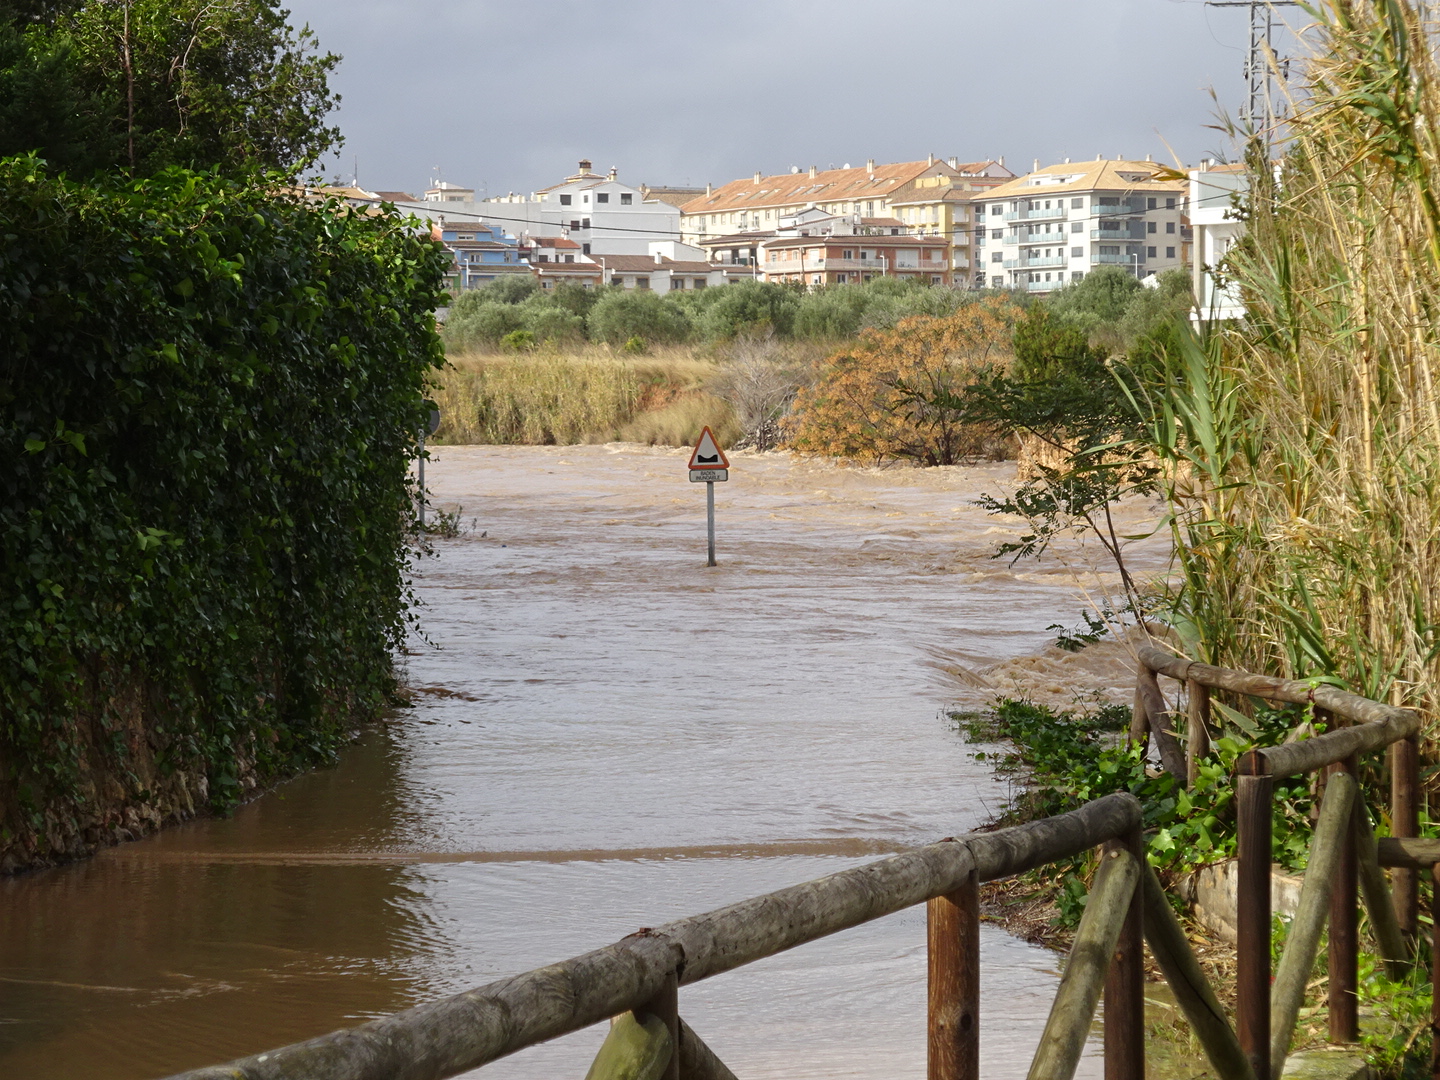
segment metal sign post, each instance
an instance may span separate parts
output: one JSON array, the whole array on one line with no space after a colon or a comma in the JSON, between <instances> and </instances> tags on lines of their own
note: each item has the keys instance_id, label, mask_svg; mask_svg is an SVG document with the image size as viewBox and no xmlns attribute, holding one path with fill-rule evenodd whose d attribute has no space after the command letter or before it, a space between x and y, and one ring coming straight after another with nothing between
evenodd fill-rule
<instances>
[{"instance_id":1,"label":"metal sign post","mask_svg":"<svg viewBox=\"0 0 1440 1080\"><path fill-rule=\"evenodd\" d=\"M690 482L705 482L707 491L707 529L708 553L707 566L716 566L715 551L715 516L714 483L728 481L728 460L716 442L710 428L705 426L698 440L688 465Z\"/></svg>"},{"instance_id":2,"label":"metal sign post","mask_svg":"<svg viewBox=\"0 0 1440 1080\"><path fill-rule=\"evenodd\" d=\"M418 475L419 493L419 527L423 532L425 525L425 510L426 506L425 483L425 439L427 432L422 430L419 437ZM433 433L438 429L440 422L440 410L433 408L429 411L428 426L428 433Z\"/></svg>"}]
</instances>

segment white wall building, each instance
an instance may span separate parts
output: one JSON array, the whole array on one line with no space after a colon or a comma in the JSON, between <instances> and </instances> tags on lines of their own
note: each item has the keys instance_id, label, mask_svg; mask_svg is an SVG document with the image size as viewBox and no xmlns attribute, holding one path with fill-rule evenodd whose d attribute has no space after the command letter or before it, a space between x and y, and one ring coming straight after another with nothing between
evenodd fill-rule
<instances>
[{"instance_id":1,"label":"white wall building","mask_svg":"<svg viewBox=\"0 0 1440 1080\"><path fill-rule=\"evenodd\" d=\"M640 189L619 183L614 169L603 175L592 172L590 161L581 160L578 172L558 184L527 195L510 194L491 198L477 204L477 211L512 234L526 234L537 237L566 236L580 244L585 255L648 255L651 241L680 239L680 210L674 205L649 197Z\"/></svg>"},{"instance_id":2,"label":"white wall building","mask_svg":"<svg viewBox=\"0 0 1440 1080\"><path fill-rule=\"evenodd\" d=\"M984 274L984 285L1047 293L1079 279L1097 266L1117 265L1141 278L1186 265L1186 205L1189 185L1183 180L1159 178L1160 167L1151 162L1097 160L1093 162L1059 164L1016 179L991 190L976 200L974 256L977 275Z\"/></svg>"},{"instance_id":3,"label":"white wall building","mask_svg":"<svg viewBox=\"0 0 1440 1080\"><path fill-rule=\"evenodd\" d=\"M1213 272L1243 232L1244 226L1237 213L1236 197L1245 193L1248 183L1244 165L1208 165L1189 173L1190 196L1190 217L1194 232L1192 283L1197 306L1195 316L1199 320L1242 318L1246 312L1234 286L1221 287Z\"/></svg>"}]
</instances>

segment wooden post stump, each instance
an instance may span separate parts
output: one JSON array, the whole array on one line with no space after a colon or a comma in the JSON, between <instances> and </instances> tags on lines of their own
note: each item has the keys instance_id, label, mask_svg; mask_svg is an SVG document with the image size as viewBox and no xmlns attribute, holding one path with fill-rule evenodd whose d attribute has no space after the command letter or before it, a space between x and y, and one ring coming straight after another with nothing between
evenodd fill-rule
<instances>
[{"instance_id":1,"label":"wooden post stump","mask_svg":"<svg viewBox=\"0 0 1440 1080\"><path fill-rule=\"evenodd\" d=\"M928 1024L927 1073L929 1080L979 1080L979 885L974 871L957 891L929 900L927 907L928 939Z\"/></svg>"}]
</instances>

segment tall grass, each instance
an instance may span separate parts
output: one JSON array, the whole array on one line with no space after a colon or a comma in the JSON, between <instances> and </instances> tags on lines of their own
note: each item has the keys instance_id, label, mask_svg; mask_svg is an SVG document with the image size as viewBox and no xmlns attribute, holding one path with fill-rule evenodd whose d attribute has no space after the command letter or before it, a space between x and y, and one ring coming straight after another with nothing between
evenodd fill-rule
<instances>
[{"instance_id":1,"label":"tall grass","mask_svg":"<svg viewBox=\"0 0 1440 1080\"><path fill-rule=\"evenodd\" d=\"M433 393L443 419L435 441L442 443L536 444L580 444L617 440L669 445L693 444L703 426L710 425L725 445L739 435L731 405L703 390L716 373L716 364L679 349L651 355L617 356L602 347L565 352L457 356L436 377Z\"/></svg>"},{"instance_id":2,"label":"tall grass","mask_svg":"<svg viewBox=\"0 0 1440 1080\"><path fill-rule=\"evenodd\" d=\"M1363 694L1435 713L1440 639L1440 340L1435 322L1440 296L1440 69L1433 54L1434 10L1422 0L1321 0L1305 85L1278 167L1252 151L1247 237L1227 261L1249 311L1245 324L1188 345L1156 431L1169 456L1188 636L1209 660L1255 670L1337 678Z\"/></svg>"}]
</instances>

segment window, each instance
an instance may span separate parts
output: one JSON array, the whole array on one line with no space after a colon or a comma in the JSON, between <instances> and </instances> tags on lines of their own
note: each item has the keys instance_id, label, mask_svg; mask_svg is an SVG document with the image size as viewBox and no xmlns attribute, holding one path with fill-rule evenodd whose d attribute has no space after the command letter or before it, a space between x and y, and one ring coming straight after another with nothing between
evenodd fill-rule
<instances>
[{"instance_id":1,"label":"window","mask_svg":"<svg viewBox=\"0 0 1440 1080\"><path fill-rule=\"evenodd\" d=\"M1076 258L1083 257L1085 253L1085 249L1082 247L1073 247L1071 250L1071 256Z\"/></svg>"},{"instance_id":2,"label":"window","mask_svg":"<svg viewBox=\"0 0 1440 1080\"><path fill-rule=\"evenodd\" d=\"M995 240L1001 240L1003 237L1003 230L996 229L991 232L991 238Z\"/></svg>"},{"instance_id":3,"label":"window","mask_svg":"<svg viewBox=\"0 0 1440 1080\"><path fill-rule=\"evenodd\" d=\"M684 278L673 278L671 288L675 290L684 290Z\"/></svg>"},{"instance_id":4,"label":"window","mask_svg":"<svg viewBox=\"0 0 1440 1080\"><path fill-rule=\"evenodd\" d=\"M639 276L634 279L636 288L648 290L650 287L650 280L648 276Z\"/></svg>"},{"instance_id":5,"label":"window","mask_svg":"<svg viewBox=\"0 0 1440 1080\"><path fill-rule=\"evenodd\" d=\"M632 201L633 197L631 193L621 193L620 200L621 205L632 205Z\"/></svg>"},{"instance_id":6,"label":"window","mask_svg":"<svg viewBox=\"0 0 1440 1080\"><path fill-rule=\"evenodd\" d=\"M1084 230L1084 223L1078 221L1071 224L1071 233L1082 233Z\"/></svg>"},{"instance_id":7,"label":"window","mask_svg":"<svg viewBox=\"0 0 1440 1080\"><path fill-rule=\"evenodd\" d=\"M1157 207L1157 199L1152 197L1147 199L1147 210L1155 210Z\"/></svg>"},{"instance_id":8,"label":"window","mask_svg":"<svg viewBox=\"0 0 1440 1080\"><path fill-rule=\"evenodd\" d=\"M1079 198L1071 198L1071 209L1084 209L1084 205L1085 201L1083 197Z\"/></svg>"},{"instance_id":9,"label":"window","mask_svg":"<svg viewBox=\"0 0 1440 1080\"><path fill-rule=\"evenodd\" d=\"M1172 221L1166 223L1166 234L1174 234L1176 231L1176 223Z\"/></svg>"},{"instance_id":10,"label":"window","mask_svg":"<svg viewBox=\"0 0 1440 1080\"><path fill-rule=\"evenodd\" d=\"M582 220L582 228L589 229L591 225L591 219L587 217Z\"/></svg>"},{"instance_id":11,"label":"window","mask_svg":"<svg viewBox=\"0 0 1440 1080\"><path fill-rule=\"evenodd\" d=\"M589 198L589 194L582 195L582 203L588 204L590 200Z\"/></svg>"},{"instance_id":12,"label":"window","mask_svg":"<svg viewBox=\"0 0 1440 1080\"><path fill-rule=\"evenodd\" d=\"M543 252L539 254L538 259L539 262L544 263L550 261L548 254Z\"/></svg>"},{"instance_id":13,"label":"window","mask_svg":"<svg viewBox=\"0 0 1440 1080\"><path fill-rule=\"evenodd\" d=\"M581 222L578 220L571 220L568 225L573 229L579 229L581 226Z\"/></svg>"},{"instance_id":14,"label":"window","mask_svg":"<svg viewBox=\"0 0 1440 1080\"><path fill-rule=\"evenodd\" d=\"M1172 246L1166 248L1166 258L1171 259L1175 258L1176 249Z\"/></svg>"},{"instance_id":15,"label":"window","mask_svg":"<svg viewBox=\"0 0 1440 1080\"><path fill-rule=\"evenodd\" d=\"M1071 282L1077 282L1083 279L1084 275L1084 271L1071 271Z\"/></svg>"},{"instance_id":16,"label":"window","mask_svg":"<svg viewBox=\"0 0 1440 1080\"><path fill-rule=\"evenodd\" d=\"M838 273L836 276L836 284L847 284L847 275L844 273Z\"/></svg>"},{"instance_id":17,"label":"window","mask_svg":"<svg viewBox=\"0 0 1440 1080\"><path fill-rule=\"evenodd\" d=\"M854 254L853 250L843 250L842 258L849 260L854 258Z\"/></svg>"},{"instance_id":18,"label":"window","mask_svg":"<svg viewBox=\"0 0 1440 1080\"><path fill-rule=\"evenodd\" d=\"M707 286L707 282L705 278L696 278L693 282L693 288L698 289L702 289Z\"/></svg>"},{"instance_id":19,"label":"window","mask_svg":"<svg viewBox=\"0 0 1440 1080\"><path fill-rule=\"evenodd\" d=\"M1146 254L1147 258L1156 258L1156 250L1157 250L1155 246L1150 246L1146 248Z\"/></svg>"},{"instance_id":20,"label":"window","mask_svg":"<svg viewBox=\"0 0 1440 1080\"><path fill-rule=\"evenodd\" d=\"M596 204L608 204L609 200L609 193L597 193L595 197Z\"/></svg>"},{"instance_id":21,"label":"window","mask_svg":"<svg viewBox=\"0 0 1440 1080\"><path fill-rule=\"evenodd\" d=\"M572 204L572 196L569 194L562 194L559 196L560 204L567 206Z\"/></svg>"},{"instance_id":22,"label":"window","mask_svg":"<svg viewBox=\"0 0 1440 1080\"><path fill-rule=\"evenodd\" d=\"M575 263L575 256L572 254L567 254L564 261L567 263Z\"/></svg>"},{"instance_id":23,"label":"window","mask_svg":"<svg viewBox=\"0 0 1440 1080\"><path fill-rule=\"evenodd\" d=\"M942 283L942 275L932 274L931 277L931 283L934 285L938 285Z\"/></svg>"},{"instance_id":24,"label":"window","mask_svg":"<svg viewBox=\"0 0 1440 1080\"><path fill-rule=\"evenodd\" d=\"M1153 221L1146 222L1147 227L1146 229L1147 233L1152 234L1157 233L1157 223Z\"/></svg>"},{"instance_id":25,"label":"window","mask_svg":"<svg viewBox=\"0 0 1440 1080\"><path fill-rule=\"evenodd\" d=\"M991 204L989 212L991 216L998 216L1002 214L1002 204Z\"/></svg>"},{"instance_id":26,"label":"window","mask_svg":"<svg viewBox=\"0 0 1440 1080\"><path fill-rule=\"evenodd\" d=\"M991 254L992 263L1001 263L1003 260L1003 252L998 251Z\"/></svg>"},{"instance_id":27,"label":"window","mask_svg":"<svg viewBox=\"0 0 1440 1080\"><path fill-rule=\"evenodd\" d=\"M1172 210L1176 208L1176 200L1173 196L1166 198L1166 209Z\"/></svg>"},{"instance_id":28,"label":"window","mask_svg":"<svg viewBox=\"0 0 1440 1080\"><path fill-rule=\"evenodd\" d=\"M583 243L582 246L582 252L587 255L591 254L591 243Z\"/></svg>"}]
</instances>

